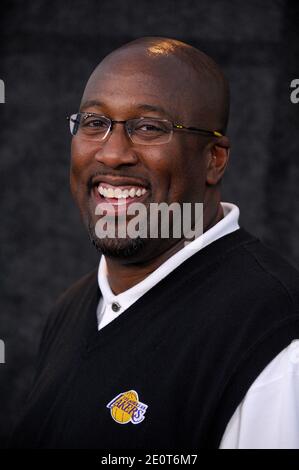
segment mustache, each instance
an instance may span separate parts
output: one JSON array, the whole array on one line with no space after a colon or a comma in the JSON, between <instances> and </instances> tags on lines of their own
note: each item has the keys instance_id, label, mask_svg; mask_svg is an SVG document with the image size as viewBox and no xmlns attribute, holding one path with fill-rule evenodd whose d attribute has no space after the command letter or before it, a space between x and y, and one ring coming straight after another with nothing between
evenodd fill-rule
<instances>
[{"instance_id":1,"label":"mustache","mask_svg":"<svg viewBox=\"0 0 299 470\"><path fill-rule=\"evenodd\" d=\"M149 180L142 176L137 174L134 174L122 171L116 172L107 171L99 170L100 171L96 171L90 175L87 181L87 186L89 193L92 189L94 184L93 183L94 179L99 176L112 177L119 177L136 179L144 182L144 185L149 187L151 186Z\"/></svg>"}]
</instances>

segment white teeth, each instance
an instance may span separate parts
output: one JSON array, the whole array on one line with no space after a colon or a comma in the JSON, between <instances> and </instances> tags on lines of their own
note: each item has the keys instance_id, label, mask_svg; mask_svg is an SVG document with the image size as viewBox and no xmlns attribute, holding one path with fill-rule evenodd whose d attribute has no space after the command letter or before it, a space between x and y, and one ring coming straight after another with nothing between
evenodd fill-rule
<instances>
[{"instance_id":1,"label":"white teeth","mask_svg":"<svg viewBox=\"0 0 299 470\"><path fill-rule=\"evenodd\" d=\"M138 197L145 194L147 189L143 188L139 188L137 189L132 187L131 189L125 189L123 190L118 187L117 186L114 190L112 187L107 188L100 185L98 185L98 191L103 197L108 198L114 198L121 199L121 198L125 199L129 197L133 198L137 196Z\"/></svg>"},{"instance_id":2,"label":"white teeth","mask_svg":"<svg viewBox=\"0 0 299 470\"><path fill-rule=\"evenodd\" d=\"M114 196L114 191L113 189L109 187L107 191L107 197L109 198L113 198Z\"/></svg>"},{"instance_id":3,"label":"white teeth","mask_svg":"<svg viewBox=\"0 0 299 470\"><path fill-rule=\"evenodd\" d=\"M118 188L117 187L114 191L114 197L117 198L121 198L122 196L122 190Z\"/></svg>"}]
</instances>

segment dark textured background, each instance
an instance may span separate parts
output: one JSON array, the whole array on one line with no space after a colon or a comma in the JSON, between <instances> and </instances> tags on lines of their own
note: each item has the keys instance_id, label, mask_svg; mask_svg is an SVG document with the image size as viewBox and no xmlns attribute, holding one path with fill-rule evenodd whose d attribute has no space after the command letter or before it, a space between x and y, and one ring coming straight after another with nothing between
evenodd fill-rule
<instances>
[{"instance_id":1,"label":"dark textured background","mask_svg":"<svg viewBox=\"0 0 299 470\"><path fill-rule=\"evenodd\" d=\"M123 1L119 0L63 1L2 1L0 24L0 77L6 84L6 104L0 104L1 226L1 297L0 336L6 343L6 365L0 365L0 440L4 441L22 407L33 374L33 361L45 318L57 295L76 279L96 265L98 256L89 242L69 193L68 178L70 136L64 116L77 109L84 84L90 73L103 56L114 48L136 37L147 35L169 36L191 43L213 56L224 69L231 83L232 105L229 134L233 143L230 166L225 179L223 199L237 203L241 210L241 224L278 250L294 264L299 266L299 214L297 210L299 170L298 158L299 142L299 105L290 103L290 81L299 77L299 19L297 2L268 0L264 1L175 1Z\"/></svg>"}]
</instances>

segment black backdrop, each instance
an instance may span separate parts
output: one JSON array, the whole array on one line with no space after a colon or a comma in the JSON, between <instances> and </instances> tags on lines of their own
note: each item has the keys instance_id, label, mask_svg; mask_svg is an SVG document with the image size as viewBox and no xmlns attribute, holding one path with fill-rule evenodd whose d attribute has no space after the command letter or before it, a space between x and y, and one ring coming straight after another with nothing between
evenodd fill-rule
<instances>
[{"instance_id":1,"label":"black backdrop","mask_svg":"<svg viewBox=\"0 0 299 470\"><path fill-rule=\"evenodd\" d=\"M299 11L296 2L277 0L222 1L218 0L187 1L154 0L150 1L92 0L2 1L0 23L0 79L5 81L6 103L0 104L1 228L1 291L0 338L5 341L6 363L0 365L0 436L3 443L22 407L34 370L33 363L43 323L57 295L76 279L96 265L99 257L89 242L69 193L68 178L70 138L65 116L77 109L84 84L90 73L104 55L125 42L144 35L162 35L186 41L210 54L224 69L231 83L232 105L229 133L232 143L231 159L223 190L223 199L237 203L241 211L241 224L273 247L299 267L299 214L297 210L299 170L299 106L290 102L290 81L299 77Z\"/></svg>"}]
</instances>

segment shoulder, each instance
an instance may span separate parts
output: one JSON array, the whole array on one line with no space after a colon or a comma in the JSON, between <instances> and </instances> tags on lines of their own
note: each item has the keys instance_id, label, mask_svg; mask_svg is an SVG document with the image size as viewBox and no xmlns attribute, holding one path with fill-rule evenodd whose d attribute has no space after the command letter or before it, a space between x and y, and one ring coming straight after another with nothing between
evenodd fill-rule
<instances>
[{"instance_id":1,"label":"shoulder","mask_svg":"<svg viewBox=\"0 0 299 470\"><path fill-rule=\"evenodd\" d=\"M97 285L97 274L98 268L94 268L94 269L86 274L76 281L66 290L60 295L56 301L55 306L59 308L62 308L67 305L71 303L75 302L84 295L86 294L89 289Z\"/></svg>"},{"instance_id":2,"label":"shoulder","mask_svg":"<svg viewBox=\"0 0 299 470\"><path fill-rule=\"evenodd\" d=\"M78 306L78 302L83 302L85 298L90 295L90 290L94 290L97 286L97 267L72 284L70 287L59 296L54 305L52 312L58 312L63 312L69 309L70 306L74 305ZM51 314L50 317L56 315L53 313Z\"/></svg>"},{"instance_id":3,"label":"shoulder","mask_svg":"<svg viewBox=\"0 0 299 470\"><path fill-rule=\"evenodd\" d=\"M232 330L237 331L246 349L246 354L250 355L253 351L264 347L269 349L269 341L278 345L273 352L272 358L291 341L299 337L299 271L276 252L260 240L241 229L238 239L238 243L231 243L227 237L227 244L230 248L218 262L217 268L213 270L213 274L206 289L213 293L210 303L214 302L217 308L220 299L221 309L215 310L217 320L221 319L224 329L229 335Z\"/></svg>"},{"instance_id":4,"label":"shoulder","mask_svg":"<svg viewBox=\"0 0 299 470\"><path fill-rule=\"evenodd\" d=\"M251 283L260 295L265 295L270 294L274 298L283 298L288 303L297 309L299 305L299 271L278 253L258 238L252 237L251 241L242 245L242 252L239 256L244 262L242 275L244 275L243 281L248 285Z\"/></svg>"},{"instance_id":5,"label":"shoulder","mask_svg":"<svg viewBox=\"0 0 299 470\"><path fill-rule=\"evenodd\" d=\"M97 280L97 267L72 284L69 288L60 295L54 304L46 320L42 334L40 345L40 352L46 349L46 345L51 343L57 332L62 333L65 327L67 327L72 322L76 322L76 318L81 312L80 306L85 304L87 299L88 300L97 293L98 289Z\"/></svg>"}]
</instances>

